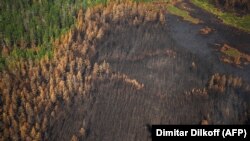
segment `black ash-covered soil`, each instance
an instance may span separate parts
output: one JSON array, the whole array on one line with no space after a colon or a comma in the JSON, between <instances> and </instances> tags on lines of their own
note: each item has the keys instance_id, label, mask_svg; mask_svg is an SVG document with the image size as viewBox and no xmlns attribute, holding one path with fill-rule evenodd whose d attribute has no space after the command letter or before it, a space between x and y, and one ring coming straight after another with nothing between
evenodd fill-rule
<instances>
[{"instance_id":1,"label":"black ash-covered soil","mask_svg":"<svg viewBox=\"0 0 250 141\"><path fill-rule=\"evenodd\" d=\"M206 24L194 25L180 20L176 17L168 14L166 25L161 25L154 23L150 23L137 26L122 26L114 25L113 28L106 33L104 38L98 42L96 60L100 62L106 61L111 65L112 72L125 74L143 84L143 88L138 90L123 82L117 81L111 81L107 78L95 81L89 102L91 106L86 115L89 119L87 128L89 132L86 138L87 141L102 140L150 140L150 135L147 128L147 124L200 124L202 119L208 120L209 124L246 124L249 120L250 98L249 91L245 91L239 88L232 88L228 87L223 93L212 91L208 91L207 95L203 95L187 94L186 92L196 89L202 89L206 88L210 77L215 73L219 73L243 77L244 81L248 82L250 73L248 68L240 69L227 64L220 62L216 53L210 45L220 42L228 42L237 44L238 40L232 40L226 36L235 33L234 30L226 30L230 28L219 24L208 24L211 27L217 30L210 36L205 37L199 34L199 29L206 25ZM241 39L241 43L249 44L247 39L248 35L237 30L237 38Z\"/></svg>"}]
</instances>

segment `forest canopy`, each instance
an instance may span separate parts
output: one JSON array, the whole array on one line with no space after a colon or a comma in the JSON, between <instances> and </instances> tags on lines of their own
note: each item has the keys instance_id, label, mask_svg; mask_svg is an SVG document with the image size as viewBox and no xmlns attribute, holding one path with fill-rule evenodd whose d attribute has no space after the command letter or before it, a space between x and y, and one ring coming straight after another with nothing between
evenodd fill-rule
<instances>
[{"instance_id":1,"label":"forest canopy","mask_svg":"<svg viewBox=\"0 0 250 141\"><path fill-rule=\"evenodd\" d=\"M82 3L82 0L27 0L29 1L23 0L17 0L19 1L11 0L2 0L0 6L0 28L1 32L0 37L1 46L7 47L11 49L13 46L22 47L30 47L40 45L49 42L57 37L70 27L74 22L77 10L78 10Z\"/></svg>"},{"instance_id":2,"label":"forest canopy","mask_svg":"<svg viewBox=\"0 0 250 141\"><path fill-rule=\"evenodd\" d=\"M74 25L76 21L78 12L81 8L85 9L90 6L100 3L101 2L106 4L107 0L17 0L19 1L11 0L1 0L0 7L0 71L7 64L11 62L15 63L15 60L26 59L38 59L46 55L52 56L53 52L52 53L53 47L52 43L62 35L69 31Z\"/></svg>"},{"instance_id":3,"label":"forest canopy","mask_svg":"<svg viewBox=\"0 0 250 141\"><path fill-rule=\"evenodd\" d=\"M218 7L220 7L226 10L239 12L242 13L249 13L250 11L250 1L248 0L209 0L212 2Z\"/></svg>"}]
</instances>

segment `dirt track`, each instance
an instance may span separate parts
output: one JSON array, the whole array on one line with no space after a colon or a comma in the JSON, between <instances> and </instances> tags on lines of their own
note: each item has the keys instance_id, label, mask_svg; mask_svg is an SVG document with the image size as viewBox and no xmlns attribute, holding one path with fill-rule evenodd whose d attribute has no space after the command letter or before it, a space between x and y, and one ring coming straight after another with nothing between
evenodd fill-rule
<instances>
[{"instance_id":1,"label":"dirt track","mask_svg":"<svg viewBox=\"0 0 250 141\"><path fill-rule=\"evenodd\" d=\"M195 10L192 14L203 20L203 24L196 25L186 22L175 16L171 15L167 15L167 24L164 26L153 23L149 23L138 27L134 26L114 26L105 36L102 40L98 42L96 59L98 62L107 61L111 66L113 73L120 73L125 74L143 84L145 87L139 90L133 87L129 84L121 81L111 81L106 77L102 80L96 80L89 97L84 106L87 109L83 115L83 110L69 110L70 117L65 117L65 123L61 124L61 135L70 134L69 131L77 131L81 126L81 124L86 123L87 134L84 140L91 141L105 140L112 141L151 140L146 124L199 124L202 119L207 119L210 124L242 124L249 122L250 104L249 106L250 98L249 92L245 92L240 89L227 88L225 94L213 93L209 92L207 96L195 95L186 95L185 92L193 89L191 88L205 88L211 75L217 72L224 74L230 74L243 77L245 81L250 82L249 76L250 72L249 66L242 69L220 62L218 58L219 53L214 51L211 46L216 43L223 43L225 42L242 47L238 49L249 53L250 40L250 35L219 23L217 19L209 14L192 6ZM216 30L210 35L200 35L199 30L205 26L208 26ZM68 140L69 137L57 135L53 140ZM192 68L192 61L198 67ZM73 107L77 107L77 103ZM74 124L74 128L70 127Z\"/></svg>"}]
</instances>

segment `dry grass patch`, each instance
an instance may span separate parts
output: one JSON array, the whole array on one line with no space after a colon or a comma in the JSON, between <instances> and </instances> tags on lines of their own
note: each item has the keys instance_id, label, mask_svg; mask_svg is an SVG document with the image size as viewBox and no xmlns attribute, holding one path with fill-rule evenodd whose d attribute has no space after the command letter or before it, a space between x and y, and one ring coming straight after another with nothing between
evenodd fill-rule
<instances>
[{"instance_id":1,"label":"dry grass patch","mask_svg":"<svg viewBox=\"0 0 250 141\"><path fill-rule=\"evenodd\" d=\"M224 63L234 64L240 67L243 65L248 65L250 61L250 55L247 54L239 51L239 50L227 44L223 44L221 48L220 49L220 53L221 51L224 55L221 57L221 61L226 62Z\"/></svg>"},{"instance_id":2,"label":"dry grass patch","mask_svg":"<svg viewBox=\"0 0 250 141\"><path fill-rule=\"evenodd\" d=\"M200 30L200 34L207 35L214 31L215 30L211 28L206 26L207 27L205 27L201 29Z\"/></svg>"},{"instance_id":3,"label":"dry grass patch","mask_svg":"<svg viewBox=\"0 0 250 141\"><path fill-rule=\"evenodd\" d=\"M144 84L143 84L139 82L135 79L133 79L128 76L124 74L118 73L114 73L113 75L112 73L111 79L121 80L131 85L137 89L138 90L142 89L143 87L144 89Z\"/></svg>"}]
</instances>

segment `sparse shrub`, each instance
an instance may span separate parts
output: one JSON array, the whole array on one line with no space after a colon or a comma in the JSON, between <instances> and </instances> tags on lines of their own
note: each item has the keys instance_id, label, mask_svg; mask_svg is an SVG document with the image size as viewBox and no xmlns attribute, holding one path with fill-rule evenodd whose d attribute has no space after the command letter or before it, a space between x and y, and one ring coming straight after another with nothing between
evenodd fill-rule
<instances>
[{"instance_id":1,"label":"sparse shrub","mask_svg":"<svg viewBox=\"0 0 250 141\"><path fill-rule=\"evenodd\" d=\"M20 131L21 139L24 140L25 140L27 136L27 128L28 128L26 124L24 124L20 127Z\"/></svg>"},{"instance_id":2,"label":"sparse shrub","mask_svg":"<svg viewBox=\"0 0 250 141\"><path fill-rule=\"evenodd\" d=\"M99 67L97 63L95 63L93 69L93 76L96 77L98 73L99 69Z\"/></svg>"},{"instance_id":3,"label":"sparse shrub","mask_svg":"<svg viewBox=\"0 0 250 141\"><path fill-rule=\"evenodd\" d=\"M162 23L160 24L164 24L166 22L165 13L161 12L159 14L159 21Z\"/></svg>"},{"instance_id":4,"label":"sparse shrub","mask_svg":"<svg viewBox=\"0 0 250 141\"><path fill-rule=\"evenodd\" d=\"M73 135L71 139L71 141L78 141L78 139L76 135Z\"/></svg>"},{"instance_id":5,"label":"sparse shrub","mask_svg":"<svg viewBox=\"0 0 250 141\"><path fill-rule=\"evenodd\" d=\"M33 127L30 134L33 139L35 139L36 135L36 131L34 127Z\"/></svg>"},{"instance_id":6,"label":"sparse shrub","mask_svg":"<svg viewBox=\"0 0 250 141\"><path fill-rule=\"evenodd\" d=\"M85 129L84 128L80 128L79 132L81 136L83 136L84 137L86 133Z\"/></svg>"},{"instance_id":7,"label":"sparse shrub","mask_svg":"<svg viewBox=\"0 0 250 141\"><path fill-rule=\"evenodd\" d=\"M111 75L111 79L115 79L122 80L127 83L132 85L133 86L138 90L142 89L144 86L144 84L139 83L136 79L132 79L127 76L128 75L117 73L119 74L113 74Z\"/></svg>"},{"instance_id":8,"label":"sparse shrub","mask_svg":"<svg viewBox=\"0 0 250 141\"><path fill-rule=\"evenodd\" d=\"M217 73L213 75L212 76L208 83L208 89L214 90L219 92L222 93L226 90L226 87L237 88L239 88L243 86L242 81L242 79L238 77L234 77L230 75L229 76L223 75Z\"/></svg>"},{"instance_id":9,"label":"sparse shrub","mask_svg":"<svg viewBox=\"0 0 250 141\"><path fill-rule=\"evenodd\" d=\"M56 95L54 91L52 91L50 95L51 102L55 103L57 99Z\"/></svg>"},{"instance_id":10,"label":"sparse shrub","mask_svg":"<svg viewBox=\"0 0 250 141\"><path fill-rule=\"evenodd\" d=\"M41 140L42 137L40 131L39 133L38 131L34 139L34 140L38 141L42 141Z\"/></svg>"},{"instance_id":11,"label":"sparse shrub","mask_svg":"<svg viewBox=\"0 0 250 141\"><path fill-rule=\"evenodd\" d=\"M221 77L220 84L223 88L224 87L226 86L226 76L224 75Z\"/></svg>"},{"instance_id":12,"label":"sparse shrub","mask_svg":"<svg viewBox=\"0 0 250 141\"><path fill-rule=\"evenodd\" d=\"M201 123L201 125L209 125L209 124L208 120L202 120Z\"/></svg>"}]
</instances>

